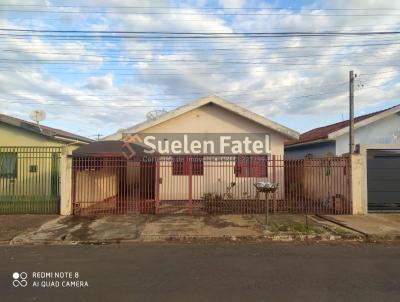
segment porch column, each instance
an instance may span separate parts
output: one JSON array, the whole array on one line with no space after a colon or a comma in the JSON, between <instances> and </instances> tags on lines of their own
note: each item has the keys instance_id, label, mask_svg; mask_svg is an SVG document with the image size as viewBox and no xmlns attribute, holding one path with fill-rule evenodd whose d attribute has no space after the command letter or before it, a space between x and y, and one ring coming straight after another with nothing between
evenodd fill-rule
<instances>
[{"instance_id":1,"label":"porch column","mask_svg":"<svg viewBox=\"0 0 400 302\"><path fill-rule=\"evenodd\" d=\"M69 146L63 146L62 151L60 162L60 184L61 182L60 189L60 215L72 215L72 157L69 156L72 154L72 148Z\"/></svg>"}]
</instances>

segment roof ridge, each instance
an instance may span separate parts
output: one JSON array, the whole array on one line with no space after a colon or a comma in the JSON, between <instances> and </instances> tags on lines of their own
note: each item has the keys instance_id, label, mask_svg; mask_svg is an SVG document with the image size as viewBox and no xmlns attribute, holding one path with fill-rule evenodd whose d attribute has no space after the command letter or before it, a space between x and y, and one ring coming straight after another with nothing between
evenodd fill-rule
<instances>
[{"instance_id":1,"label":"roof ridge","mask_svg":"<svg viewBox=\"0 0 400 302\"><path fill-rule=\"evenodd\" d=\"M312 129L301 134L299 141L292 141L286 144L287 146L310 142L328 138L328 135L332 133L340 130L348 126L349 120L350 119L346 119L346 120L330 124ZM400 108L400 104L385 109L369 113L355 117L355 124L365 120L396 108Z\"/></svg>"},{"instance_id":2,"label":"roof ridge","mask_svg":"<svg viewBox=\"0 0 400 302\"><path fill-rule=\"evenodd\" d=\"M356 118L354 119L361 119L376 115L394 108L398 106L394 106L392 107L374 112L369 113L354 117ZM343 123L350 121L348 120L350 119L345 119L345 120L337 122L323 126L312 129L303 133L302 134L302 135L311 131L325 128L329 127Z\"/></svg>"},{"instance_id":3,"label":"roof ridge","mask_svg":"<svg viewBox=\"0 0 400 302\"><path fill-rule=\"evenodd\" d=\"M268 118L255 112L251 111L245 107L236 104L216 95L208 95L195 100L194 100L176 108L166 113L159 118L153 121L147 121L145 120L132 126L113 133L103 138L104 140L121 139L125 133L134 131L135 132L139 132L143 130L142 128L145 127L144 129L154 126L157 123L162 123L170 119L210 103L220 106L227 110L267 127L290 138L298 138L300 134L296 131L291 129Z\"/></svg>"},{"instance_id":4,"label":"roof ridge","mask_svg":"<svg viewBox=\"0 0 400 302\"><path fill-rule=\"evenodd\" d=\"M89 142L93 141L93 140L86 137L69 132L62 129L50 127L45 125L39 125L35 123L19 118L1 113L0 114L0 118L1 118L2 117L12 121L7 124L11 124L18 127L22 127L22 124L23 124L27 125L25 128L24 129L39 133L40 134L50 137L55 138L52 136L63 136L67 138L70 138L83 141L85 142ZM35 127L35 129L27 129L28 125L31 126ZM51 133L42 133L41 129L45 130ZM0 123L1 122L8 123L6 122L8 121L2 120L0 119ZM16 124L20 122L21 125Z\"/></svg>"}]
</instances>

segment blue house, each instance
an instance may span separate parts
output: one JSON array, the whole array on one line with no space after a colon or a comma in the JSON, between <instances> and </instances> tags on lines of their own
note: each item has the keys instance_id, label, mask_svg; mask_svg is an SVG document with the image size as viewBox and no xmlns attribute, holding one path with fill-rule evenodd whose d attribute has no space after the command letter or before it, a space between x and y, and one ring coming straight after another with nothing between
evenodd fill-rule
<instances>
[{"instance_id":1,"label":"blue house","mask_svg":"<svg viewBox=\"0 0 400 302\"><path fill-rule=\"evenodd\" d=\"M299 140L290 142L285 145L285 155L292 158L303 158L308 155L319 157L329 155L342 155L348 153L349 149L349 120L344 121L311 130L300 135ZM355 118L355 145L389 145L400 144L400 104L393 107L380 111L360 116Z\"/></svg>"}]
</instances>

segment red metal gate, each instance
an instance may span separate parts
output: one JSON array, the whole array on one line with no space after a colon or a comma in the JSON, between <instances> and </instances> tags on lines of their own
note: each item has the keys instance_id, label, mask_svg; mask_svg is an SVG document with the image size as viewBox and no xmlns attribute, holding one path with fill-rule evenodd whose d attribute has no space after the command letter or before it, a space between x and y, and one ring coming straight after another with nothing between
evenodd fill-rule
<instances>
[{"instance_id":1,"label":"red metal gate","mask_svg":"<svg viewBox=\"0 0 400 302\"><path fill-rule=\"evenodd\" d=\"M75 215L121 214L125 213L180 214L251 214L264 213L266 209L266 199L264 193L258 193L254 185L258 181L270 181L279 184L278 191L268 196L269 208L276 213L308 213L351 214L351 182L349 157L314 158L306 159L290 159L274 156L186 156L152 157L135 157L128 159L121 157L73 157L73 206Z\"/></svg>"}]
</instances>

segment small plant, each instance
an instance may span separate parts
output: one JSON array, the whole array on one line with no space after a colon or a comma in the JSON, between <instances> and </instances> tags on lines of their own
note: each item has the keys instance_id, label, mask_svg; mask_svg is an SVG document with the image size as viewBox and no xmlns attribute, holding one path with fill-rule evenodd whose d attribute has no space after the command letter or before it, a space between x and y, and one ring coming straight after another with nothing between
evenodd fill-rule
<instances>
[{"instance_id":1,"label":"small plant","mask_svg":"<svg viewBox=\"0 0 400 302\"><path fill-rule=\"evenodd\" d=\"M233 194L231 192L232 188L236 185L236 182L231 182L226 188L226 192L224 194L224 198L229 199L233 199Z\"/></svg>"},{"instance_id":2,"label":"small plant","mask_svg":"<svg viewBox=\"0 0 400 302\"><path fill-rule=\"evenodd\" d=\"M269 229L273 232L289 232L305 234L319 233L322 231L321 230L309 224L309 225L301 223L295 222L292 222L288 223L272 223Z\"/></svg>"},{"instance_id":3,"label":"small plant","mask_svg":"<svg viewBox=\"0 0 400 302\"><path fill-rule=\"evenodd\" d=\"M223 199L221 195L217 193L212 192L208 192L203 194L202 199L206 201L221 201Z\"/></svg>"}]
</instances>

